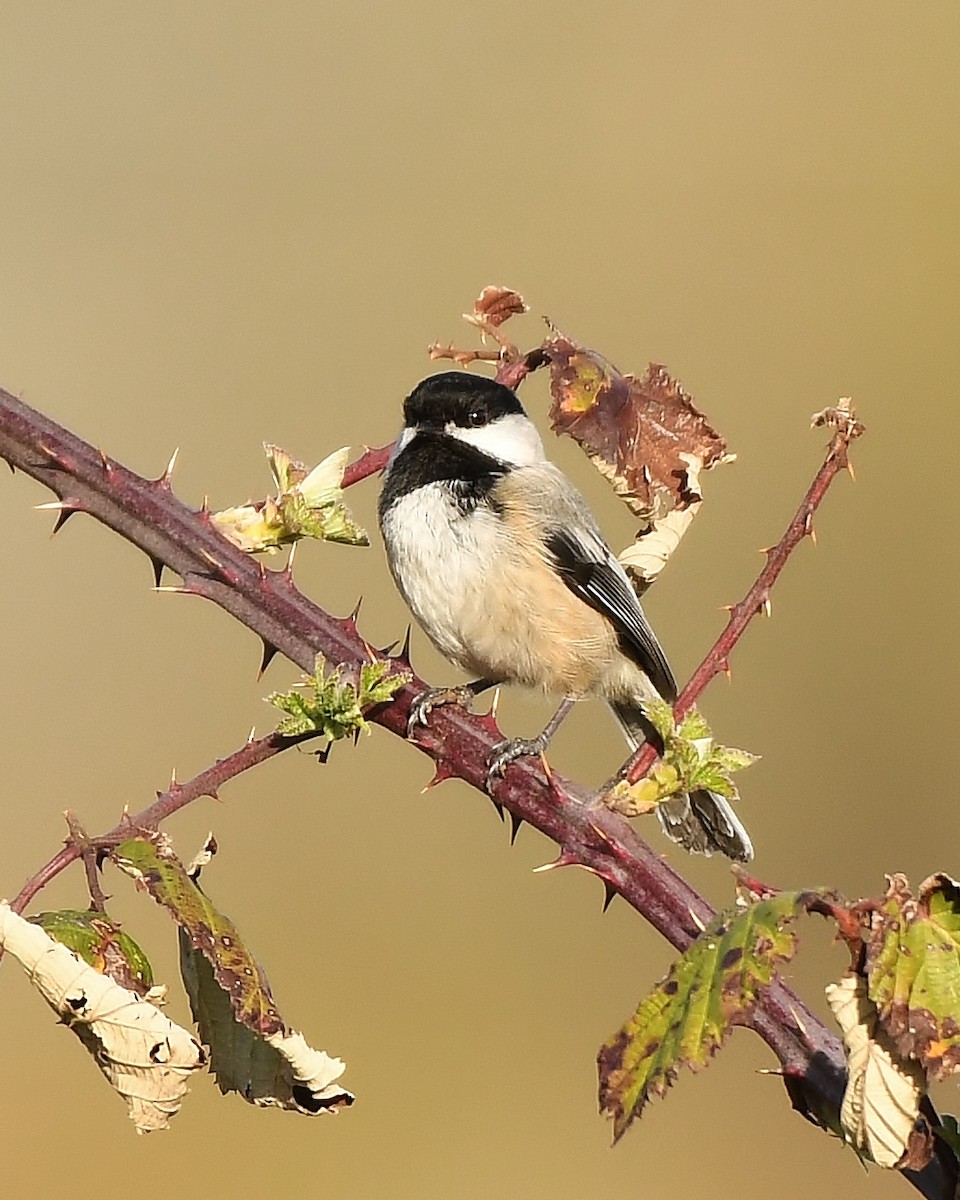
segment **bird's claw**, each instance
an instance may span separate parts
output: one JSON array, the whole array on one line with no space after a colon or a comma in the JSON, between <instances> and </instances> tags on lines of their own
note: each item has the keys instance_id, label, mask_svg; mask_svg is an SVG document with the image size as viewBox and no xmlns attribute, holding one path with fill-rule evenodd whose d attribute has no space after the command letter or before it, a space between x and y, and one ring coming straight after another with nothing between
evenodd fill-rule
<instances>
[{"instance_id":1,"label":"bird's claw","mask_svg":"<svg viewBox=\"0 0 960 1200\"><path fill-rule=\"evenodd\" d=\"M465 708L474 700L475 692L467 685L451 687L438 687L425 690L412 701L409 712L407 726L407 737L412 737L418 725L426 725L428 716L434 708L453 703Z\"/></svg>"},{"instance_id":2,"label":"bird's claw","mask_svg":"<svg viewBox=\"0 0 960 1200\"><path fill-rule=\"evenodd\" d=\"M494 749L489 760L486 781L486 789L489 793L511 764L522 757L542 755L547 743L542 737L532 739L516 738L499 743Z\"/></svg>"}]
</instances>

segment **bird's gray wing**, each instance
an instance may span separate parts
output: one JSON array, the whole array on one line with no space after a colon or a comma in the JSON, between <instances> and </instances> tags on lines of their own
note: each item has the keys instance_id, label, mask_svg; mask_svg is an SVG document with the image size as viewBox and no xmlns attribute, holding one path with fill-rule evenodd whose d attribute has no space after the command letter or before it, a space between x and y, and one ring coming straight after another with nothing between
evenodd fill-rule
<instances>
[{"instance_id":1,"label":"bird's gray wing","mask_svg":"<svg viewBox=\"0 0 960 1200\"><path fill-rule=\"evenodd\" d=\"M618 634L623 652L641 667L663 699L671 704L677 697L677 685L663 651L624 572L599 534L586 524L576 533L569 527L557 527L545 532L544 543L562 579L575 594L610 620Z\"/></svg>"}]
</instances>

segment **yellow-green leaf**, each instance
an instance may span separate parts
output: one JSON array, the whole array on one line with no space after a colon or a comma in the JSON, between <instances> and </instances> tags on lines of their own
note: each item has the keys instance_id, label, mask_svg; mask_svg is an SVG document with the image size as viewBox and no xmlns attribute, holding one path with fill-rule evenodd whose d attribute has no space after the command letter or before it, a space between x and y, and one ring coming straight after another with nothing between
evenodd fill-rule
<instances>
[{"instance_id":1,"label":"yellow-green leaf","mask_svg":"<svg viewBox=\"0 0 960 1200\"><path fill-rule=\"evenodd\" d=\"M870 999L876 1004L882 1023L902 1053L917 1058L934 1079L943 1079L960 1069L960 884L944 874L934 874L922 883L914 900L905 875L891 875L881 909L872 914L872 926L867 948L866 969Z\"/></svg>"},{"instance_id":2,"label":"yellow-green leaf","mask_svg":"<svg viewBox=\"0 0 960 1200\"><path fill-rule=\"evenodd\" d=\"M706 1065L727 1036L733 1022L751 1010L762 990L772 981L778 965L790 959L796 950L796 934L788 924L819 895L812 892L784 892L749 906L743 911L720 914L685 952L622 1028L602 1046L598 1056L600 1109L614 1121L614 1141L620 1138L651 1096L663 1096L683 1064L695 1070Z\"/></svg>"}]
</instances>

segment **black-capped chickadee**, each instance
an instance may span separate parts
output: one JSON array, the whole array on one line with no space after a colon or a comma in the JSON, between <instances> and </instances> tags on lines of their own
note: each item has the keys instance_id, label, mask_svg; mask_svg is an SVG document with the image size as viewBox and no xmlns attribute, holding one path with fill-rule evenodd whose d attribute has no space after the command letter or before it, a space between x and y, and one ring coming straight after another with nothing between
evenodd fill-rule
<instances>
[{"instance_id":1,"label":"black-capped chickadee","mask_svg":"<svg viewBox=\"0 0 960 1200\"><path fill-rule=\"evenodd\" d=\"M455 699L465 702L497 683L518 683L563 695L564 701L539 738L504 742L489 763L491 781L519 755L541 753L575 700L596 694L608 702L633 748L653 735L639 702L659 696L672 703L678 694L674 677L627 576L605 542L583 496L546 456L538 433L512 390L489 379L455 371L431 376L420 383L404 401L404 426L386 471L379 503L380 522L392 575L419 624L440 652L478 680L459 688L430 690L413 705L411 728L439 702ZM666 835L690 850L709 854L717 849L734 860L748 861L754 853L748 835L724 798L705 790L668 799L657 808Z\"/></svg>"}]
</instances>

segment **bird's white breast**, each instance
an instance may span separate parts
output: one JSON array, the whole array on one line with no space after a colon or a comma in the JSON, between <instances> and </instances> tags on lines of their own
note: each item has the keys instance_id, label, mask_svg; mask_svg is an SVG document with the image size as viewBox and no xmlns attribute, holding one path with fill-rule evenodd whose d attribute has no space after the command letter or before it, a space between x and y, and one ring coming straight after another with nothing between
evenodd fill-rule
<instances>
[{"instance_id":1,"label":"bird's white breast","mask_svg":"<svg viewBox=\"0 0 960 1200\"><path fill-rule=\"evenodd\" d=\"M413 614L440 652L466 670L483 673L486 665L476 659L477 630L484 622L483 599L490 572L498 557L497 516L481 505L466 517L448 488L440 483L429 483L398 498L383 516L382 528L390 567L398 586Z\"/></svg>"}]
</instances>

